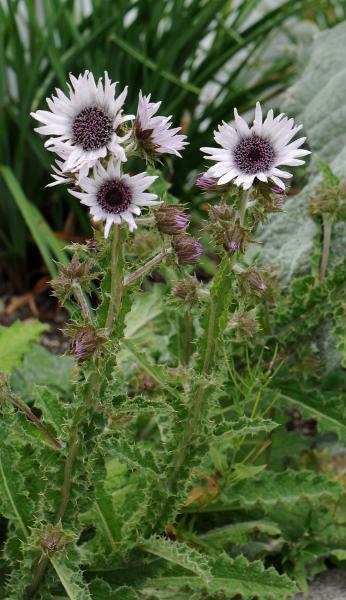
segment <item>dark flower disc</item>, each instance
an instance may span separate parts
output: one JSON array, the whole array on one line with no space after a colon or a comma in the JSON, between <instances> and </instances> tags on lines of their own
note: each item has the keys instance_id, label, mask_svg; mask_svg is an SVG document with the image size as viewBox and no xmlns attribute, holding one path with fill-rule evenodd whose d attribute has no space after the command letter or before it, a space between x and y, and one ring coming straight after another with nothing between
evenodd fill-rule
<instances>
[{"instance_id":1,"label":"dark flower disc","mask_svg":"<svg viewBox=\"0 0 346 600\"><path fill-rule=\"evenodd\" d=\"M130 186L121 178L114 178L116 179L111 179L102 184L97 193L97 201L100 207L106 212L112 214L119 214L127 210L131 204L132 198L132 191Z\"/></svg>"},{"instance_id":2,"label":"dark flower disc","mask_svg":"<svg viewBox=\"0 0 346 600\"><path fill-rule=\"evenodd\" d=\"M110 142L113 133L112 122L109 116L100 107L92 106L83 109L74 119L72 127L73 135L73 143L82 147L84 151L96 150Z\"/></svg>"},{"instance_id":3,"label":"dark flower disc","mask_svg":"<svg viewBox=\"0 0 346 600\"><path fill-rule=\"evenodd\" d=\"M264 172L271 168L275 159L275 154L273 146L269 140L256 135L251 135L251 136L242 140L234 149L233 154L234 162L241 172L248 174L255 174L259 172Z\"/></svg>"}]
</instances>

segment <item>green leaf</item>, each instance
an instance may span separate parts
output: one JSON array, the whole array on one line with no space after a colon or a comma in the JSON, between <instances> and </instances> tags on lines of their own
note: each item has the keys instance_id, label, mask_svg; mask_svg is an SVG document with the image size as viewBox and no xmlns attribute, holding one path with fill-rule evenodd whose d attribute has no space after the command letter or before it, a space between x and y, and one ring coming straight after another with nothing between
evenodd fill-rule
<instances>
[{"instance_id":1,"label":"green leaf","mask_svg":"<svg viewBox=\"0 0 346 600\"><path fill-rule=\"evenodd\" d=\"M285 575L279 575L274 568L265 569L261 561L249 562L243 555L231 560L227 555L223 554L215 560L210 559L212 578L207 586L199 577L188 575L185 571L176 569L148 580L141 591L147 593L151 590L181 590L198 591L209 595L224 594L229 599L239 594L243 600L251 600L255 597L261 600L283 600L297 591L296 584Z\"/></svg>"},{"instance_id":2,"label":"green leaf","mask_svg":"<svg viewBox=\"0 0 346 600\"><path fill-rule=\"evenodd\" d=\"M322 475L309 471L298 471L288 470L280 473L265 471L253 478L246 478L222 492L219 500L204 507L194 509L194 512L206 512L235 510L236 508L247 509L258 506L264 509L269 509L277 505L294 506L300 501L304 500L317 505L328 500L336 501L342 494L342 488L338 483Z\"/></svg>"},{"instance_id":3,"label":"green leaf","mask_svg":"<svg viewBox=\"0 0 346 600\"><path fill-rule=\"evenodd\" d=\"M0 452L0 513L14 523L18 532L18 537L23 541L28 537L29 533L28 527L32 516L32 512L33 508L27 495L25 488L24 478L22 472L22 462L19 453L12 447L10 447L6 444L2 444Z\"/></svg>"},{"instance_id":4,"label":"green leaf","mask_svg":"<svg viewBox=\"0 0 346 600\"><path fill-rule=\"evenodd\" d=\"M35 320L30 321L25 323L17 321L8 327L0 327L0 367L1 371L10 374L14 367L20 365L23 357L31 348L33 343L39 338L41 334L50 327Z\"/></svg>"},{"instance_id":5,"label":"green leaf","mask_svg":"<svg viewBox=\"0 0 346 600\"><path fill-rule=\"evenodd\" d=\"M63 249L63 245L56 237L40 212L26 197L19 183L11 169L6 166L0 166L0 172L14 199L39 249L43 259L52 277L56 277L57 269L54 263L54 259L65 264L67 263L67 257Z\"/></svg>"},{"instance_id":6,"label":"green leaf","mask_svg":"<svg viewBox=\"0 0 346 600\"><path fill-rule=\"evenodd\" d=\"M83 581L81 572L70 568L68 560L62 556L51 556L50 560L66 593L69 600L93 600L87 585Z\"/></svg>"},{"instance_id":7,"label":"green leaf","mask_svg":"<svg viewBox=\"0 0 346 600\"><path fill-rule=\"evenodd\" d=\"M232 544L242 545L247 542L248 542L252 535L258 532L271 536L278 536L281 534L281 530L275 522L267 520L253 520L255 521L250 521L234 523L213 529L210 530L206 533L199 535L198 538L200 540L208 546L210 545L219 548L225 548L227 545Z\"/></svg>"},{"instance_id":8,"label":"green leaf","mask_svg":"<svg viewBox=\"0 0 346 600\"><path fill-rule=\"evenodd\" d=\"M24 356L23 366L13 372L11 384L14 391L24 399L35 397L39 398L39 392L36 393L35 386L46 386L50 388L50 392L56 392L67 395L72 390L72 372L74 365L74 361L72 357L66 356L61 356L53 354L41 346L37 346Z\"/></svg>"},{"instance_id":9,"label":"green leaf","mask_svg":"<svg viewBox=\"0 0 346 600\"><path fill-rule=\"evenodd\" d=\"M279 426L278 424L271 420L262 418L257 416L255 417L248 417L244 415L233 420L226 421L226 420L219 423L215 430L214 442L227 442L245 436L255 436L262 432L269 433Z\"/></svg>"},{"instance_id":10,"label":"green leaf","mask_svg":"<svg viewBox=\"0 0 346 600\"><path fill-rule=\"evenodd\" d=\"M201 579L206 585L210 581L211 574L207 558L202 554L191 548L185 544L177 542L173 542L169 540L154 536L139 545L140 547L146 551L167 561L180 566L187 570L191 571Z\"/></svg>"}]
</instances>

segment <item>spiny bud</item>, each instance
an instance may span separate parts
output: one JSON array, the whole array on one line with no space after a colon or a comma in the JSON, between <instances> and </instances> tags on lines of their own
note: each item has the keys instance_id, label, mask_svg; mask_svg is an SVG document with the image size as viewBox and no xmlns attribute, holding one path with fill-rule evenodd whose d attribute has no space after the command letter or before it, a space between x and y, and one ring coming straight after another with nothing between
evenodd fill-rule
<instances>
[{"instance_id":1,"label":"spiny bud","mask_svg":"<svg viewBox=\"0 0 346 600\"><path fill-rule=\"evenodd\" d=\"M192 304L197 301L198 297L197 295L197 291L199 287L199 283L197 279L193 276L188 275L180 280L172 289L172 295L176 298L184 303Z\"/></svg>"},{"instance_id":2,"label":"spiny bud","mask_svg":"<svg viewBox=\"0 0 346 600\"><path fill-rule=\"evenodd\" d=\"M260 327L254 310L248 311L242 310L244 309L240 309L235 312L230 320L228 325L228 329L232 330L236 330L238 336L242 338L247 337L252 337L259 331Z\"/></svg>"},{"instance_id":3,"label":"spiny bud","mask_svg":"<svg viewBox=\"0 0 346 600\"><path fill-rule=\"evenodd\" d=\"M42 547L45 554L52 554L64 548L67 543L71 541L72 536L64 532L60 525L53 526L49 524L46 529L37 532L39 537L40 543Z\"/></svg>"},{"instance_id":4,"label":"spiny bud","mask_svg":"<svg viewBox=\"0 0 346 600\"><path fill-rule=\"evenodd\" d=\"M240 272L235 269L242 292L247 296L252 297L261 297L271 302L277 292L279 287L276 278L276 274L263 269L259 269L254 266L248 269L248 270Z\"/></svg>"},{"instance_id":5,"label":"spiny bud","mask_svg":"<svg viewBox=\"0 0 346 600\"><path fill-rule=\"evenodd\" d=\"M199 257L203 251L203 247L196 239L191 236L187 234L181 234L174 237L172 241L172 246L175 253L178 259L178 263L181 265L193 264L197 262Z\"/></svg>"},{"instance_id":6,"label":"spiny bud","mask_svg":"<svg viewBox=\"0 0 346 600\"><path fill-rule=\"evenodd\" d=\"M252 267L247 270L242 272L237 272L240 284L242 289L245 294L250 296L254 295L259 297L264 296L267 291L267 285L265 280L263 276L263 272L256 267Z\"/></svg>"},{"instance_id":7,"label":"spiny bud","mask_svg":"<svg viewBox=\"0 0 346 600\"><path fill-rule=\"evenodd\" d=\"M64 332L71 337L70 348L71 353L80 361L86 360L89 356L93 355L106 340L92 325L78 326L71 326Z\"/></svg>"},{"instance_id":8,"label":"spiny bud","mask_svg":"<svg viewBox=\"0 0 346 600\"><path fill-rule=\"evenodd\" d=\"M189 223L189 217L182 206L176 205L168 205L161 207L155 211L155 217L157 226L160 232L169 235L176 235L182 233L187 227Z\"/></svg>"},{"instance_id":9,"label":"spiny bud","mask_svg":"<svg viewBox=\"0 0 346 600\"><path fill-rule=\"evenodd\" d=\"M317 216L325 214L333 215L337 215L341 210L345 210L346 198L346 183L343 182L336 186L331 186L323 185L318 188L317 189L313 197L310 198L309 203L309 211L312 216Z\"/></svg>"},{"instance_id":10,"label":"spiny bud","mask_svg":"<svg viewBox=\"0 0 346 600\"><path fill-rule=\"evenodd\" d=\"M235 224L225 227L223 234L223 247L232 257L237 251L244 252L248 242L250 238L248 231L238 223L233 223Z\"/></svg>"},{"instance_id":11,"label":"spiny bud","mask_svg":"<svg viewBox=\"0 0 346 600\"><path fill-rule=\"evenodd\" d=\"M90 283L93 279L97 278L97 274L91 272L91 266L89 262L80 262L75 254L68 265L59 264L59 275L52 281L53 295L57 297L62 304L73 292L73 282L78 281L83 286L88 288Z\"/></svg>"}]
</instances>

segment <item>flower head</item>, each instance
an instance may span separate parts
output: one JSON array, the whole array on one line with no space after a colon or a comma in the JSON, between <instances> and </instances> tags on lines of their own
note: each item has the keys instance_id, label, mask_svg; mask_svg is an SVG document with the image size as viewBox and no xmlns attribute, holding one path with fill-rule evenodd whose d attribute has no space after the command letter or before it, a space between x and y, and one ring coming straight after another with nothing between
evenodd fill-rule
<instances>
[{"instance_id":1,"label":"flower head","mask_svg":"<svg viewBox=\"0 0 346 600\"><path fill-rule=\"evenodd\" d=\"M100 163L94 168L93 177L86 177L78 183L82 191L69 190L71 194L80 199L81 203L89 206L91 214L96 221L106 221L104 235L107 239L112 223L119 224L124 221L128 223L130 231L134 230L137 226L133 215L141 215L141 207L147 207L161 204L156 200L157 194L144 192L155 180L157 176L148 176L146 172L131 176L127 174L121 174L119 161L110 160L106 169Z\"/></svg>"},{"instance_id":2,"label":"flower head","mask_svg":"<svg viewBox=\"0 0 346 600\"><path fill-rule=\"evenodd\" d=\"M217 184L217 179L213 177L209 177L203 172L202 172L198 174L195 184L198 187L203 190L207 191L214 188Z\"/></svg>"},{"instance_id":3,"label":"flower head","mask_svg":"<svg viewBox=\"0 0 346 600\"><path fill-rule=\"evenodd\" d=\"M267 116L263 122L261 104L257 101L254 121L251 128L238 114L237 109L234 110L235 122L233 127L224 122L219 126L218 131L214 132L214 139L222 148L204 147L200 149L207 154L205 158L216 163L208 169L205 176L217 178L219 186L231 182L248 190L252 186L256 178L264 183L270 179L279 189L284 189L285 185L282 179L290 178L292 174L278 168L283 165L294 166L305 164L300 158L311 152L300 148L304 142L306 138L304 137L291 141L303 125L295 125L294 120L289 118L282 113L274 118L273 110L269 110Z\"/></svg>"},{"instance_id":4,"label":"flower head","mask_svg":"<svg viewBox=\"0 0 346 600\"><path fill-rule=\"evenodd\" d=\"M150 101L150 94L144 97L140 91L137 115L134 124L134 135L139 145L149 154L173 154L181 157L180 152L187 144L185 135L177 134L181 129L180 127L172 128L171 116L167 117L155 115L161 104L161 102L154 103Z\"/></svg>"},{"instance_id":5,"label":"flower head","mask_svg":"<svg viewBox=\"0 0 346 600\"><path fill-rule=\"evenodd\" d=\"M39 110L30 114L43 125L35 129L39 133L50 136L44 145L57 154L64 160L61 171L74 172L80 171L82 175L87 175L90 168L95 165L98 160L105 157L109 151L115 155L122 161L126 161L125 151L121 144L128 139L130 134L123 136L118 135L120 125L134 116L125 116L122 109L127 93L126 86L119 96L115 98L116 83L112 83L106 71L104 75L104 82L101 77L97 84L92 73L86 71L77 78L70 74L69 96L65 95L61 90L56 89L56 95L46 99L50 111Z\"/></svg>"},{"instance_id":6,"label":"flower head","mask_svg":"<svg viewBox=\"0 0 346 600\"><path fill-rule=\"evenodd\" d=\"M187 227L189 223L189 217L182 206L176 205L168 205L161 207L155 211L155 217L158 229L162 233L169 235L175 235L183 232Z\"/></svg>"}]
</instances>

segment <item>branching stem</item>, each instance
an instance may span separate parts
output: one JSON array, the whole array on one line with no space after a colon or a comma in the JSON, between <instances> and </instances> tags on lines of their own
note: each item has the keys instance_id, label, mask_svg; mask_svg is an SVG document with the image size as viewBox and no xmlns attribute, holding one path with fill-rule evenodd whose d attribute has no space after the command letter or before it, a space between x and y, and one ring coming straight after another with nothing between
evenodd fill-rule
<instances>
[{"instance_id":1,"label":"branching stem","mask_svg":"<svg viewBox=\"0 0 346 600\"><path fill-rule=\"evenodd\" d=\"M121 226L116 224L115 223L114 228L112 246L111 271L111 294L105 328L108 335L109 335L112 328L113 321L119 314L122 299L123 287L123 265L122 256L121 233Z\"/></svg>"},{"instance_id":2,"label":"branching stem","mask_svg":"<svg viewBox=\"0 0 346 600\"><path fill-rule=\"evenodd\" d=\"M136 271L128 275L124 279L124 286L130 286L140 278L146 273L150 271L154 266L162 262L163 259L172 252L172 248L167 248L158 254L146 263Z\"/></svg>"},{"instance_id":3,"label":"branching stem","mask_svg":"<svg viewBox=\"0 0 346 600\"><path fill-rule=\"evenodd\" d=\"M27 405L22 402L16 397L11 394L7 394L5 397L12 405L20 411L24 413L27 418L32 421L37 428L42 432L49 441L49 445L55 449L61 449L62 445L55 437L45 426L42 422L30 409Z\"/></svg>"},{"instance_id":4,"label":"branching stem","mask_svg":"<svg viewBox=\"0 0 346 600\"><path fill-rule=\"evenodd\" d=\"M247 210L248 202L250 191L251 190L244 190L242 200L240 205L239 214L240 225L244 226L245 222L246 210Z\"/></svg>"},{"instance_id":5,"label":"branching stem","mask_svg":"<svg viewBox=\"0 0 346 600\"><path fill-rule=\"evenodd\" d=\"M76 299L81 308L83 316L86 321L91 322L92 318L89 306L84 294L84 293L80 284L77 280L74 280L72 285L73 289L73 292Z\"/></svg>"},{"instance_id":6,"label":"branching stem","mask_svg":"<svg viewBox=\"0 0 346 600\"><path fill-rule=\"evenodd\" d=\"M185 351L184 362L186 367L190 366L189 365L191 353L191 318L190 311L189 309L184 313L185 331Z\"/></svg>"},{"instance_id":7,"label":"branching stem","mask_svg":"<svg viewBox=\"0 0 346 600\"><path fill-rule=\"evenodd\" d=\"M324 279L326 272L328 263L330 248L333 219L330 215L325 214L323 217L323 243L322 258L320 268L319 278L319 282L322 283Z\"/></svg>"}]
</instances>

